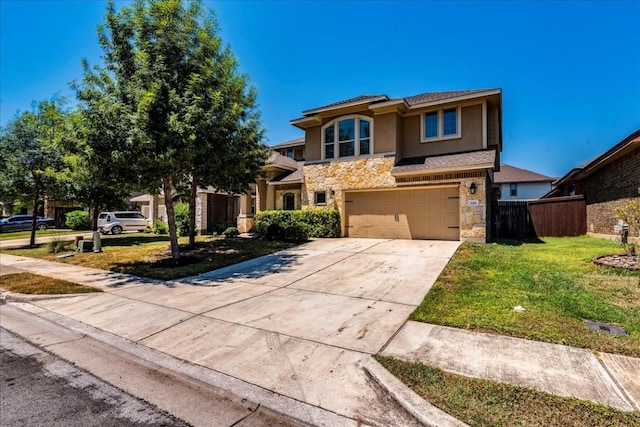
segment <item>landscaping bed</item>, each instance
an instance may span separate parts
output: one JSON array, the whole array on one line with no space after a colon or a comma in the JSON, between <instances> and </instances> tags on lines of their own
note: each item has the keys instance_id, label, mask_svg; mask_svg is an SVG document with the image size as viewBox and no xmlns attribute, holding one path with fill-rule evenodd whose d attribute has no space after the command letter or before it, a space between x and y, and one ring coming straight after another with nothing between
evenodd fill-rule
<instances>
[{"instance_id":1,"label":"landscaping bed","mask_svg":"<svg viewBox=\"0 0 640 427\"><path fill-rule=\"evenodd\" d=\"M103 253L79 253L67 258L60 258L60 254L50 254L46 244L33 249L8 249L3 251L13 255L31 257L130 274L162 280L168 280L196 275L288 248L294 245L289 243L248 238L235 238L229 239L207 236L198 236L195 248L186 248L187 238L181 238L181 260L175 264L171 259L168 236L141 233L112 236L103 236L102 241Z\"/></svg>"},{"instance_id":2,"label":"landscaping bed","mask_svg":"<svg viewBox=\"0 0 640 427\"><path fill-rule=\"evenodd\" d=\"M462 244L433 287L411 316L412 320L530 339L640 357L640 272L622 268L613 268L596 265L593 260L601 255L625 254L620 243L584 236L572 238L546 238L535 243L506 242L495 244ZM587 328L589 320L622 328L627 335L620 336ZM519 311L513 308L522 307Z\"/></svg>"},{"instance_id":3,"label":"landscaping bed","mask_svg":"<svg viewBox=\"0 0 640 427\"><path fill-rule=\"evenodd\" d=\"M416 362L402 361L391 357L375 356L376 360L409 387L427 401L456 418L472 426L590 426L594 427L605 426L640 426L640 411L626 412L601 405L573 398L560 397L524 387L500 383L491 380L475 379L448 373L436 368Z\"/></svg>"}]
</instances>

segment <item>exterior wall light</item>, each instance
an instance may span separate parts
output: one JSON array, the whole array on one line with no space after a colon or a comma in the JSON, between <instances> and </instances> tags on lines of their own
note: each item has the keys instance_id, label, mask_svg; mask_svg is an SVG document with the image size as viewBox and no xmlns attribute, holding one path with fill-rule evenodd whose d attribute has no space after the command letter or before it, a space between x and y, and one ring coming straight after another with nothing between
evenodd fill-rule
<instances>
[{"instance_id":1,"label":"exterior wall light","mask_svg":"<svg viewBox=\"0 0 640 427\"><path fill-rule=\"evenodd\" d=\"M477 190L477 186L475 182L472 182L469 188L469 190L471 194L475 194Z\"/></svg>"}]
</instances>

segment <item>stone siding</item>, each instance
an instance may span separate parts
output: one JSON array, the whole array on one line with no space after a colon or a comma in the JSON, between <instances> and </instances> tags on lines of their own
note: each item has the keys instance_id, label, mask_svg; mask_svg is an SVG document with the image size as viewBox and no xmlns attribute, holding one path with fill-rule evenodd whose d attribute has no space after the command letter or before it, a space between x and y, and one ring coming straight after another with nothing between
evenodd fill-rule
<instances>
[{"instance_id":1,"label":"stone siding","mask_svg":"<svg viewBox=\"0 0 640 427\"><path fill-rule=\"evenodd\" d=\"M344 218L344 199L345 192L353 190L370 190L394 188L428 188L432 186L456 185L459 189L460 195L460 240L487 241L487 210L486 201L487 177L484 171L465 173L465 177L452 177L455 173L441 175L441 179L430 178L423 183L409 187L405 185L398 185L395 177L391 175L391 171L395 164L395 157L372 157L348 161L334 161L327 163L304 165L305 183L302 194L302 209L318 209L329 208L338 209L342 218ZM326 191L326 204L317 206L313 203L315 191ZM469 189L472 182L476 183L477 189L475 194L470 194Z\"/></svg>"}]
</instances>

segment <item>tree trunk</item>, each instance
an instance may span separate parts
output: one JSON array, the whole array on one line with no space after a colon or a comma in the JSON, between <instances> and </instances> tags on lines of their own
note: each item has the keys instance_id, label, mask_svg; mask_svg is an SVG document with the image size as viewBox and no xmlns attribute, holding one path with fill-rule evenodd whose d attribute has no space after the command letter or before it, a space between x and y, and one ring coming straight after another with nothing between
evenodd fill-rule
<instances>
[{"instance_id":1,"label":"tree trunk","mask_svg":"<svg viewBox=\"0 0 640 427\"><path fill-rule=\"evenodd\" d=\"M35 245L35 237L37 221L37 213L39 198L39 191L36 191L33 203L32 224L31 230L30 241L30 247L34 247Z\"/></svg>"},{"instance_id":2,"label":"tree trunk","mask_svg":"<svg viewBox=\"0 0 640 427\"><path fill-rule=\"evenodd\" d=\"M172 258L175 262L179 259L180 255L178 243L177 229L175 219L175 215L173 201L171 195L171 181L169 176L163 176L162 179L164 195L165 204L171 244L171 252Z\"/></svg>"},{"instance_id":3,"label":"tree trunk","mask_svg":"<svg viewBox=\"0 0 640 427\"><path fill-rule=\"evenodd\" d=\"M91 223L92 231L98 231L98 225L99 207L99 203L95 202L93 207Z\"/></svg>"},{"instance_id":4,"label":"tree trunk","mask_svg":"<svg viewBox=\"0 0 640 427\"><path fill-rule=\"evenodd\" d=\"M196 225L196 201L197 197L198 181L196 176L193 176L191 183L191 190L189 206L189 247L195 247Z\"/></svg>"}]
</instances>

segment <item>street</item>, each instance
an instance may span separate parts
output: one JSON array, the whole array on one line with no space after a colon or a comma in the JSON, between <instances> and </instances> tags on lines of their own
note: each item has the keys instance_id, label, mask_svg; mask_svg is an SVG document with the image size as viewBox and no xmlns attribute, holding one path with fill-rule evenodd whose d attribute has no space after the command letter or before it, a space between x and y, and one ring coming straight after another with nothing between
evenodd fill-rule
<instances>
[{"instance_id":1,"label":"street","mask_svg":"<svg viewBox=\"0 0 640 427\"><path fill-rule=\"evenodd\" d=\"M127 426L187 426L187 424L161 412L155 407L124 392L98 379L92 375L51 354L37 348L3 329L0 330L0 426L7 426Z\"/></svg>"}]
</instances>

